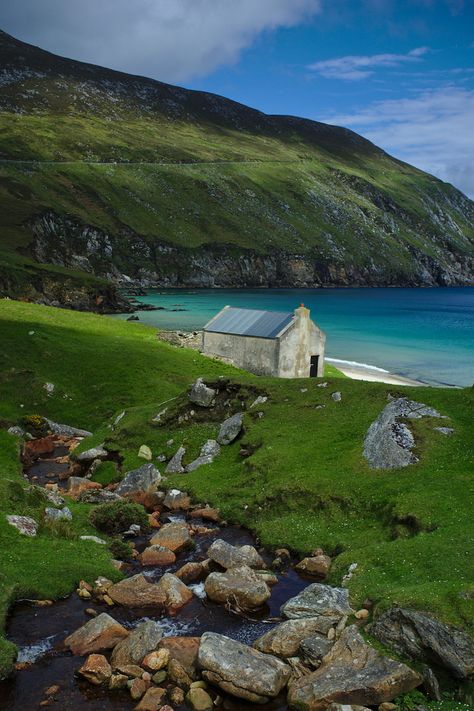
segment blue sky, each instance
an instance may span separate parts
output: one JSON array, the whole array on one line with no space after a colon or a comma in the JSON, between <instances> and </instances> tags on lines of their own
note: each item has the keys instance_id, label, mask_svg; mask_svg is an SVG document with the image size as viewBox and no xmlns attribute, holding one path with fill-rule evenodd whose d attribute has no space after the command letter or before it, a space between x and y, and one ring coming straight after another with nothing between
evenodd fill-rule
<instances>
[{"instance_id":1,"label":"blue sky","mask_svg":"<svg viewBox=\"0 0 474 711\"><path fill-rule=\"evenodd\" d=\"M269 113L293 114L350 127L398 157L450 181L474 198L474 0L133 0L81 0L18 0L0 9L0 26L13 35L60 54L226 96Z\"/></svg>"}]
</instances>

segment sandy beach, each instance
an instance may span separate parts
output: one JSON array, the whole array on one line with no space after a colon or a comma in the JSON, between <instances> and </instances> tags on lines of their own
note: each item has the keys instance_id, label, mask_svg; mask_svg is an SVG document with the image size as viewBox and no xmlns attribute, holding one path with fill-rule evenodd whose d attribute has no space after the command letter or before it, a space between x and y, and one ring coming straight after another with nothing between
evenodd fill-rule
<instances>
[{"instance_id":1,"label":"sandy beach","mask_svg":"<svg viewBox=\"0 0 474 711\"><path fill-rule=\"evenodd\" d=\"M326 358L325 360L336 367L347 376L353 379L375 382L380 382L389 384L411 386L420 386L426 384L419 381L407 378L399 375L393 374L386 370L377 367L355 362L332 358Z\"/></svg>"}]
</instances>

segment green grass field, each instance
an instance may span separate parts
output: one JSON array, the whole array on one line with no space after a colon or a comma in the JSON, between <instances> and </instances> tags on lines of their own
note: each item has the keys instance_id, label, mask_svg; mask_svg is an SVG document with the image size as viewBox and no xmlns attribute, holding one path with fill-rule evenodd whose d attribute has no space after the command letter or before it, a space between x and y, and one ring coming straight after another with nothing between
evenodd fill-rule
<instances>
[{"instance_id":1,"label":"green grass field","mask_svg":"<svg viewBox=\"0 0 474 711\"><path fill-rule=\"evenodd\" d=\"M155 457L163 452L171 453L184 442L188 460L194 458L203 442L217 433L218 419L178 424L177 417L187 405L185 390L199 375L213 381L220 376L230 379L248 405L256 390L270 396L260 419L247 410L243 440L223 449L215 462L190 474L169 476L168 485L191 491L197 500L220 506L223 516L252 528L263 543L271 547L288 546L301 555L320 545L335 558L329 581L338 585L351 562L359 565L349 585L355 606L369 596L375 601L375 613L395 603L429 611L449 622L470 626L473 618L472 501L474 444L472 440L473 389L407 388L355 381L340 377L334 368L326 371L327 388L317 388L316 381L258 378L189 351L160 342L153 328L103 317L2 300L0 304L0 391L0 419L5 428L26 414L39 413L95 432L82 446L104 440L124 456L124 471L138 464L137 454L140 444L149 444ZM0 614L3 620L9 603L19 595L53 597L68 592L79 578L109 572L106 552L92 562L87 560L86 549L75 540L60 540L45 529L37 539L21 539L2 519L6 513L37 512L42 503L21 492L17 441L4 433L1 437L1 463L0 532L2 551L9 552L0 560ZM366 429L385 405L388 393L406 395L432 406L448 417L456 433L448 438L432 430L439 422L428 420L414 422L419 462L403 470L370 471L361 453ZM151 420L170 398L168 420L162 427ZM74 529L88 528L82 507L76 505ZM123 410L127 412L114 432L108 427L113 417ZM4 666L11 656L11 646L3 644ZM342 391L342 402L334 402L330 396L334 390ZM48 396L43 383L55 383L54 393ZM244 459L238 452L243 444L252 454ZM175 439L172 448L165 446L168 439Z\"/></svg>"}]
</instances>

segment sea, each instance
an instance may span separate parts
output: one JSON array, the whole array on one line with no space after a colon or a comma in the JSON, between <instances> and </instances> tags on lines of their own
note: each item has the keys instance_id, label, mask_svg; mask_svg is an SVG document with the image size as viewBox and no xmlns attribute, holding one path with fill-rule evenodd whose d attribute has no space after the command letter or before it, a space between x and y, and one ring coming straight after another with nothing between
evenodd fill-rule
<instances>
[{"instance_id":1,"label":"sea","mask_svg":"<svg viewBox=\"0 0 474 711\"><path fill-rule=\"evenodd\" d=\"M368 365L429 384L468 386L474 384L474 287L449 288L345 288L317 289L259 289L151 290L138 300L159 307L159 311L137 311L141 322L163 329L188 331L200 330L224 305L278 311L292 311L302 303L311 310L311 316L327 334L326 356L342 361Z\"/></svg>"}]
</instances>

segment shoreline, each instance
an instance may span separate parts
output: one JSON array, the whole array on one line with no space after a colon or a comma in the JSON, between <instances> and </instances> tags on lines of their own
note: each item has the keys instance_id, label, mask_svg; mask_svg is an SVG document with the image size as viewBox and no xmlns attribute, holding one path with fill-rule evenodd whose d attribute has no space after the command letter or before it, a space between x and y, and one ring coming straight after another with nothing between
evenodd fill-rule
<instances>
[{"instance_id":1,"label":"shoreline","mask_svg":"<svg viewBox=\"0 0 474 711\"><path fill-rule=\"evenodd\" d=\"M417 386L427 386L428 384L419 380L411 379L404 376L398 375L381 368L367 364L335 358L326 357L325 361L333 365L345 375L350 378L355 380L359 380L397 385L402 385L414 387Z\"/></svg>"}]
</instances>

